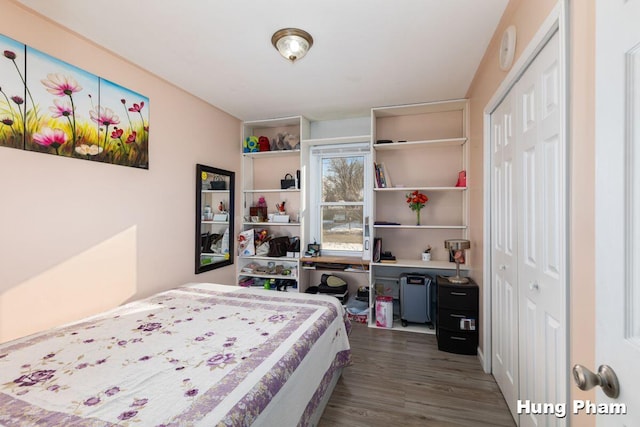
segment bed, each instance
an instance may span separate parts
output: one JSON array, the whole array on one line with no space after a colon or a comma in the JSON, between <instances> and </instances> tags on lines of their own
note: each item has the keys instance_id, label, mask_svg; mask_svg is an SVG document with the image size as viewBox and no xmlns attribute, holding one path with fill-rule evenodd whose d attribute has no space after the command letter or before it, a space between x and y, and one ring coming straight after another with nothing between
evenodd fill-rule
<instances>
[{"instance_id":1,"label":"bed","mask_svg":"<svg viewBox=\"0 0 640 427\"><path fill-rule=\"evenodd\" d=\"M194 282L80 321L0 345L0 426L236 426L253 425L276 426L316 425L342 368L350 363L349 324L342 306L335 297L271 291Z\"/></svg>"}]
</instances>

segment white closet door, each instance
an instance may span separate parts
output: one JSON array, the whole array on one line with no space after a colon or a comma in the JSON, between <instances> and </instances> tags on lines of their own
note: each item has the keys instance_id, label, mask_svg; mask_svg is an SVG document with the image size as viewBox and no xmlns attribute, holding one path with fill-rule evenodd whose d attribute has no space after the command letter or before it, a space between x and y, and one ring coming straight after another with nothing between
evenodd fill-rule
<instances>
[{"instance_id":1,"label":"white closet door","mask_svg":"<svg viewBox=\"0 0 640 427\"><path fill-rule=\"evenodd\" d=\"M514 417L517 418L516 407L519 392L518 381L518 304L516 243L517 229L514 184L514 166L515 162L514 137L515 116L514 111L515 94L511 92L491 115L492 147L492 192L491 196L492 210L492 323L492 372Z\"/></svg>"},{"instance_id":2,"label":"white closet door","mask_svg":"<svg viewBox=\"0 0 640 427\"><path fill-rule=\"evenodd\" d=\"M561 112L559 82L559 35L555 34L535 59L515 87L517 120L515 134L517 143L519 183L517 193L519 197L518 210L519 233L518 242L518 264L520 388L520 399L535 402L566 403L566 342L565 215L565 143L561 128ZM566 418L558 418L553 415L522 414L520 418L520 426L566 425Z\"/></svg>"}]
</instances>

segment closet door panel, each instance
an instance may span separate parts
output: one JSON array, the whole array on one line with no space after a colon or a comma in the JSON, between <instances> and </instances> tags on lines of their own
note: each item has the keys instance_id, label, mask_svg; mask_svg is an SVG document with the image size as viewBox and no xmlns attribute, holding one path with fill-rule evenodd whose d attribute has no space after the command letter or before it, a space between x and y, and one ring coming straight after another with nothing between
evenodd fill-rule
<instances>
[{"instance_id":1,"label":"closet door panel","mask_svg":"<svg viewBox=\"0 0 640 427\"><path fill-rule=\"evenodd\" d=\"M516 85L517 107L522 122L516 124L516 135L518 158L521 171L518 194L522 195L519 205L519 231L522 237L518 245L518 285L521 313L520 346L521 368L520 399L538 402L561 403L566 402L566 357L566 310L565 251L564 242L566 238L565 200L566 196L564 142L561 126L558 55L559 36L555 34ZM554 425L565 425L566 420L557 418L553 415L532 415L520 416L521 426Z\"/></svg>"},{"instance_id":2,"label":"closet door panel","mask_svg":"<svg viewBox=\"0 0 640 427\"><path fill-rule=\"evenodd\" d=\"M542 187L543 194L549 195L542 199L543 204L542 209L543 216L542 221L542 229L543 239L541 240L542 248L542 272L550 278L554 283L558 283L558 279L561 272L561 252L563 235L561 233L563 229L562 224L563 219L562 214L562 200L560 200L560 192L556 190L562 186L562 182L559 169L560 169L561 155L558 135L554 135L543 142L542 183Z\"/></svg>"},{"instance_id":3,"label":"closet door panel","mask_svg":"<svg viewBox=\"0 0 640 427\"><path fill-rule=\"evenodd\" d=\"M533 270L537 269L537 257L538 201L536 197L537 192L538 178L537 163L536 158L537 156L535 148L530 146L522 152L521 197L521 216L520 230L522 237L522 250L520 254L522 262Z\"/></svg>"},{"instance_id":4,"label":"closet door panel","mask_svg":"<svg viewBox=\"0 0 640 427\"><path fill-rule=\"evenodd\" d=\"M492 264L492 301L493 373L519 426L566 425L566 419L540 414L516 414L517 401L563 403L567 402L566 379L566 249L564 245L566 235L566 147L562 126L559 57L559 38L556 33L541 51L491 116L492 134L491 150Z\"/></svg>"},{"instance_id":5,"label":"closet door panel","mask_svg":"<svg viewBox=\"0 0 640 427\"><path fill-rule=\"evenodd\" d=\"M515 256L517 251L515 206L514 181L514 130L513 125L515 121L513 105L514 97L509 95L492 115L492 213L492 323L493 327L492 340L492 371L514 417L516 417L516 401L518 397L519 382L518 361L518 300L516 283L517 263Z\"/></svg>"}]
</instances>

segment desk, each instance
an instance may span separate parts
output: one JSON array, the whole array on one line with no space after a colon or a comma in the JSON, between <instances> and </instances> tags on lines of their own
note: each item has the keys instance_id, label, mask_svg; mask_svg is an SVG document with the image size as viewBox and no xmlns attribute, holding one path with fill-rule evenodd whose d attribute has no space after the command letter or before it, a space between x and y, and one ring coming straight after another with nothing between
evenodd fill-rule
<instances>
[{"instance_id":1,"label":"desk","mask_svg":"<svg viewBox=\"0 0 640 427\"><path fill-rule=\"evenodd\" d=\"M322 256L316 257L305 257L301 258L303 268L308 269L320 269L335 270L351 272L356 272L360 271L364 272L368 272L369 268L369 262L357 257ZM344 266L344 268L324 268L319 264L333 264L337 267Z\"/></svg>"}]
</instances>

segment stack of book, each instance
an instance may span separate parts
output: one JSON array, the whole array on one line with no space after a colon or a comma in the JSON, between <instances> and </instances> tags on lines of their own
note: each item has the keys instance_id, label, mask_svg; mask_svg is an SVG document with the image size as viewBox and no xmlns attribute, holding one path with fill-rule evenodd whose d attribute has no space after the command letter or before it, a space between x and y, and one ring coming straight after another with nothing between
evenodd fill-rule
<instances>
[{"instance_id":1,"label":"stack of book","mask_svg":"<svg viewBox=\"0 0 640 427\"><path fill-rule=\"evenodd\" d=\"M397 261L395 256L389 251L382 251L382 238L374 238L373 253L372 258L373 262L388 263L396 263Z\"/></svg>"}]
</instances>

